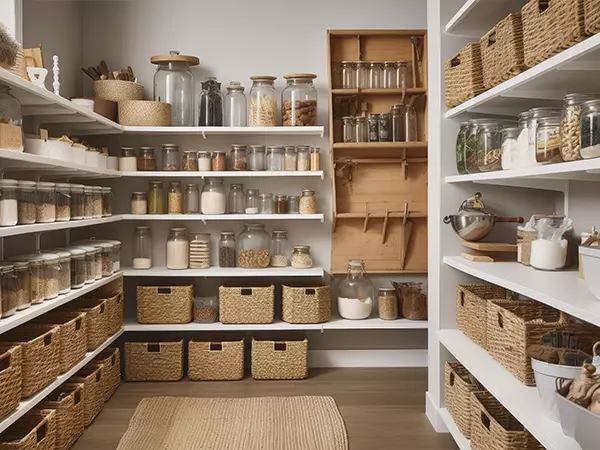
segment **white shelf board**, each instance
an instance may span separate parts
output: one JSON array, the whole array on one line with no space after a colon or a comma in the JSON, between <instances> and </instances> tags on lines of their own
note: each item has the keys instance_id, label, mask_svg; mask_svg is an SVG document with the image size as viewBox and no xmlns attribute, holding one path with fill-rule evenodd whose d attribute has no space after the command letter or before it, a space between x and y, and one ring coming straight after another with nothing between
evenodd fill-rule
<instances>
[{"instance_id":1,"label":"white shelf board","mask_svg":"<svg viewBox=\"0 0 600 450\"><path fill-rule=\"evenodd\" d=\"M226 221L281 220L313 220L324 221L324 214L232 214L214 215L192 214L125 214L121 216L123 220L150 221Z\"/></svg>"},{"instance_id":2,"label":"white shelf board","mask_svg":"<svg viewBox=\"0 0 600 450\"><path fill-rule=\"evenodd\" d=\"M299 177L315 177L324 178L324 171L213 171L199 171L195 172L189 171L124 171L120 173L122 177L160 178L202 178L209 177L232 178L276 178Z\"/></svg>"},{"instance_id":3,"label":"white shelf board","mask_svg":"<svg viewBox=\"0 0 600 450\"><path fill-rule=\"evenodd\" d=\"M516 262L499 262L489 263L468 261L459 256L451 257L446 256L443 260L445 264L463 272L488 282L508 289L553 307L592 324L600 327L600 301L593 296L587 287L584 280L578 279L578 271L540 271L533 268L524 266Z\"/></svg>"},{"instance_id":4,"label":"white shelf board","mask_svg":"<svg viewBox=\"0 0 600 450\"><path fill-rule=\"evenodd\" d=\"M53 382L48 386L36 394L22 401L14 412L0 423L0 433L7 428L42 401L57 388L66 381L87 364L122 335L125 330L122 329L112 336L95 350L87 353L83 359L67 372L61 375Z\"/></svg>"},{"instance_id":5,"label":"white shelf board","mask_svg":"<svg viewBox=\"0 0 600 450\"><path fill-rule=\"evenodd\" d=\"M271 127L139 127L123 126L124 133L131 134L147 134L170 135L200 135L204 137L214 135L231 135L270 136L316 136L323 137L324 131L324 126L298 127L285 127L281 126Z\"/></svg>"},{"instance_id":6,"label":"white shelf board","mask_svg":"<svg viewBox=\"0 0 600 450\"><path fill-rule=\"evenodd\" d=\"M594 35L585 40L489 90L446 112L444 117L451 118L468 112L485 113L516 117L517 114L533 107L552 105L560 106L564 95L571 92L596 92L600 90L600 77L596 76L597 72L600 68L600 35Z\"/></svg>"},{"instance_id":7,"label":"white shelf board","mask_svg":"<svg viewBox=\"0 0 600 450\"><path fill-rule=\"evenodd\" d=\"M445 33L461 36L471 37L479 39L492 29L498 22L512 12L520 12L521 8L526 4L526 0L467 0L454 16L447 22L445 29Z\"/></svg>"},{"instance_id":8,"label":"white shelf board","mask_svg":"<svg viewBox=\"0 0 600 450\"><path fill-rule=\"evenodd\" d=\"M208 269L194 269L172 270L162 267L155 267L146 270L134 269L126 266L123 270L124 276L151 277L221 277L225 278L232 277L324 277L324 270L321 268L297 269L289 267L285 268L268 268L260 269L228 268L212 267Z\"/></svg>"},{"instance_id":9,"label":"white shelf board","mask_svg":"<svg viewBox=\"0 0 600 450\"><path fill-rule=\"evenodd\" d=\"M33 305L26 309L18 312L11 316L0 320L0 334L8 331L37 317L74 300L84 295L121 277L122 273L118 272L110 276L98 280L79 289L73 289L68 293L61 295L54 299L45 301L40 304Z\"/></svg>"},{"instance_id":10,"label":"white shelf board","mask_svg":"<svg viewBox=\"0 0 600 450\"><path fill-rule=\"evenodd\" d=\"M560 424L549 419L545 412L541 399L536 387L529 387L523 384L496 361L483 349L470 340L461 332L457 330L439 330L438 335L441 342L455 358L459 360L473 376L475 376L492 395L509 410L514 417L548 450L581 450L580 446L572 439L564 435Z\"/></svg>"},{"instance_id":11,"label":"white shelf board","mask_svg":"<svg viewBox=\"0 0 600 450\"><path fill-rule=\"evenodd\" d=\"M464 437L464 436L458 428L456 424L449 411L445 408L439 408L439 414L449 431L460 450L470 450L470 440Z\"/></svg>"},{"instance_id":12,"label":"white shelf board","mask_svg":"<svg viewBox=\"0 0 600 450\"><path fill-rule=\"evenodd\" d=\"M121 221L122 217L118 215L96 219L90 219L74 220L62 222L43 223L39 223L28 225L20 225L8 227L0 227L0 238L4 237L35 233L36 233L84 227L111 223Z\"/></svg>"}]
</instances>

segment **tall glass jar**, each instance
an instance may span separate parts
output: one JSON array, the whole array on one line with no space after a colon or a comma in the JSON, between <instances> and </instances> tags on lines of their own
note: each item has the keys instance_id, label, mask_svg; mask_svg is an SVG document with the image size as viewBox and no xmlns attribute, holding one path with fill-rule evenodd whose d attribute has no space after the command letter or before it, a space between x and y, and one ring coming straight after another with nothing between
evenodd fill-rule
<instances>
[{"instance_id":1,"label":"tall glass jar","mask_svg":"<svg viewBox=\"0 0 600 450\"><path fill-rule=\"evenodd\" d=\"M76 248L68 248L68 250L71 255L71 289L77 289L83 287L85 283L86 279L85 254L86 254L84 250Z\"/></svg>"},{"instance_id":2,"label":"tall glass jar","mask_svg":"<svg viewBox=\"0 0 600 450\"><path fill-rule=\"evenodd\" d=\"M245 199L244 195L243 184L237 184L235 183L230 185L229 196L229 214L245 214Z\"/></svg>"},{"instance_id":3,"label":"tall glass jar","mask_svg":"<svg viewBox=\"0 0 600 450\"><path fill-rule=\"evenodd\" d=\"M244 268L267 268L270 262L270 238L269 233L265 231L265 226L261 224L256 224L248 223L238 237L238 266Z\"/></svg>"},{"instance_id":4,"label":"tall glass jar","mask_svg":"<svg viewBox=\"0 0 600 450\"><path fill-rule=\"evenodd\" d=\"M560 125L561 119L558 117L549 117L538 120L536 143L536 161L541 164L550 164L560 162L562 162L562 159L560 149Z\"/></svg>"},{"instance_id":5,"label":"tall glass jar","mask_svg":"<svg viewBox=\"0 0 600 450\"><path fill-rule=\"evenodd\" d=\"M387 142L391 141L392 136L391 135L391 113L379 113L378 132L379 142Z\"/></svg>"},{"instance_id":6,"label":"tall glass jar","mask_svg":"<svg viewBox=\"0 0 600 450\"><path fill-rule=\"evenodd\" d=\"M362 116L356 116L355 119L355 138L356 142L368 142L368 132L366 122L366 118Z\"/></svg>"},{"instance_id":7,"label":"tall glass jar","mask_svg":"<svg viewBox=\"0 0 600 450\"><path fill-rule=\"evenodd\" d=\"M290 74L283 77L287 80L287 86L283 90L281 95L282 113L282 126L317 126L317 92L312 81L318 77L313 74Z\"/></svg>"},{"instance_id":8,"label":"tall glass jar","mask_svg":"<svg viewBox=\"0 0 600 450\"><path fill-rule=\"evenodd\" d=\"M287 195L279 194L275 195L274 202L274 213L279 214L288 214L288 200Z\"/></svg>"},{"instance_id":9,"label":"tall glass jar","mask_svg":"<svg viewBox=\"0 0 600 450\"><path fill-rule=\"evenodd\" d=\"M465 160L466 169L468 173L479 173L478 160L478 142L477 135L480 127L486 125L497 125L497 122L489 119L475 119L470 121L466 131Z\"/></svg>"},{"instance_id":10,"label":"tall glass jar","mask_svg":"<svg viewBox=\"0 0 600 450\"><path fill-rule=\"evenodd\" d=\"M369 114L367 122L368 122L368 136L369 142L379 142L379 135L378 131L379 123L379 114Z\"/></svg>"},{"instance_id":11,"label":"tall glass jar","mask_svg":"<svg viewBox=\"0 0 600 450\"><path fill-rule=\"evenodd\" d=\"M404 142L414 142L418 141L417 117L415 107L410 103L404 107L404 121L403 125L404 131Z\"/></svg>"},{"instance_id":12,"label":"tall glass jar","mask_svg":"<svg viewBox=\"0 0 600 450\"><path fill-rule=\"evenodd\" d=\"M13 226L18 224L18 211L17 188L17 181L8 179L0 179L0 226Z\"/></svg>"},{"instance_id":13,"label":"tall glass jar","mask_svg":"<svg viewBox=\"0 0 600 450\"><path fill-rule=\"evenodd\" d=\"M84 219L91 219L93 216L93 186L84 186Z\"/></svg>"},{"instance_id":14,"label":"tall glass jar","mask_svg":"<svg viewBox=\"0 0 600 450\"><path fill-rule=\"evenodd\" d=\"M180 55L179 51L171 50L168 55L160 55L151 57L151 63L156 64L157 68L154 78L154 100L161 101L171 104L171 126L194 126L194 107L195 103L194 82L194 78L189 68L199 64L199 60L196 56Z\"/></svg>"},{"instance_id":15,"label":"tall glass jar","mask_svg":"<svg viewBox=\"0 0 600 450\"><path fill-rule=\"evenodd\" d=\"M401 104L396 104L392 106L391 115L391 136L393 142L403 142L405 139L404 121L405 117L405 105Z\"/></svg>"},{"instance_id":16,"label":"tall glass jar","mask_svg":"<svg viewBox=\"0 0 600 450\"><path fill-rule=\"evenodd\" d=\"M67 183L56 183L55 189L56 193L56 221L62 222L71 220L71 185ZM101 189L100 195L102 195L102 187Z\"/></svg>"},{"instance_id":17,"label":"tall glass jar","mask_svg":"<svg viewBox=\"0 0 600 450\"><path fill-rule=\"evenodd\" d=\"M208 269L211 265L211 255L210 234L208 233L191 232L189 235L189 268L196 269Z\"/></svg>"},{"instance_id":18,"label":"tall glass jar","mask_svg":"<svg viewBox=\"0 0 600 450\"><path fill-rule=\"evenodd\" d=\"M156 181L150 181L150 187L147 196L148 210L148 214L164 214L165 210L164 206L163 183L160 181L154 180Z\"/></svg>"},{"instance_id":19,"label":"tall glass jar","mask_svg":"<svg viewBox=\"0 0 600 450\"><path fill-rule=\"evenodd\" d=\"M270 263L272 267L285 267L289 266L290 247L288 239L287 231L273 231L272 234L270 250L271 252L271 263Z\"/></svg>"},{"instance_id":20,"label":"tall glass jar","mask_svg":"<svg viewBox=\"0 0 600 450\"><path fill-rule=\"evenodd\" d=\"M517 127L502 128L501 160L502 170L509 170L515 168L517 163L518 155L517 141L519 132Z\"/></svg>"},{"instance_id":21,"label":"tall glass jar","mask_svg":"<svg viewBox=\"0 0 600 450\"><path fill-rule=\"evenodd\" d=\"M84 218L85 208L85 190L84 185L80 184L71 184L71 220L79 220Z\"/></svg>"},{"instance_id":22,"label":"tall glass jar","mask_svg":"<svg viewBox=\"0 0 600 450\"><path fill-rule=\"evenodd\" d=\"M132 265L133 269L150 269L152 266L152 236L150 226L136 226L135 229L133 239L133 247L132 251L133 257Z\"/></svg>"},{"instance_id":23,"label":"tall glass jar","mask_svg":"<svg viewBox=\"0 0 600 450\"><path fill-rule=\"evenodd\" d=\"M297 171L297 154L295 146L285 146L284 167L284 171Z\"/></svg>"},{"instance_id":24,"label":"tall glass jar","mask_svg":"<svg viewBox=\"0 0 600 450\"><path fill-rule=\"evenodd\" d=\"M216 215L225 214L227 201L224 185L223 178L207 178L201 194L201 210L202 214Z\"/></svg>"},{"instance_id":25,"label":"tall glass jar","mask_svg":"<svg viewBox=\"0 0 600 450\"><path fill-rule=\"evenodd\" d=\"M121 241L117 240L105 240L112 245L113 269L115 273L116 272L120 270L121 251L122 245Z\"/></svg>"},{"instance_id":26,"label":"tall glass jar","mask_svg":"<svg viewBox=\"0 0 600 450\"><path fill-rule=\"evenodd\" d=\"M201 171L211 171L212 169L212 156L210 152L206 151L199 151L198 153L197 151L198 165L198 170Z\"/></svg>"},{"instance_id":27,"label":"tall glass jar","mask_svg":"<svg viewBox=\"0 0 600 450\"><path fill-rule=\"evenodd\" d=\"M310 146L306 145L299 145L296 147L297 155L297 171L310 171Z\"/></svg>"},{"instance_id":28,"label":"tall glass jar","mask_svg":"<svg viewBox=\"0 0 600 450\"><path fill-rule=\"evenodd\" d=\"M1 299L1 317L4 318L14 315L18 308L19 304L17 293L17 285L16 278L14 274L14 264L2 263L0 266L0 289L2 294Z\"/></svg>"},{"instance_id":29,"label":"tall glass jar","mask_svg":"<svg viewBox=\"0 0 600 450\"><path fill-rule=\"evenodd\" d=\"M183 194L180 181L170 181L167 196L167 214L183 214Z\"/></svg>"},{"instance_id":30,"label":"tall glass jar","mask_svg":"<svg viewBox=\"0 0 600 450\"><path fill-rule=\"evenodd\" d=\"M230 146L230 151L229 155L230 157L229 166L230 170L237 171L248 171L248 163L246 147L245 145L234 144Z\"/></svg>"},{"instance_id":31,"label":"tall glass jar","mask_svg":"<svg viewBox=\"0 0 600 450\"><path fill-rule=\"evenodd\" d=\"M199 126L223 126L223 115L221 91L221 83L219 83L215 77L209 77L206 82L202 82L202 90L200 98Z\"/></svg>"},{"instance_id":32,"label":"tall glass jar","mask_svg":"<svg viewBox=\"0 0 600 450\"><path fill-rule=\"evenodd\" d=\"M355 71L355 87L359 89L365 89L369 87L369 75L368 71L369 63L362 61L358 61L354 63Z\"/></svg>"},{"instance_id":33,"label":"tall glass jar","mask_svg":"<svg viewBox=\"0 0 600 450\"><path fill-rule=\"evenodd\" d=\"M18 225L33 224L36 220L36 206L35 191L36 183L33 181L22 181L20 179L17 183L18 218ZM79 217L80 220L83 217Z\"/></svg>"},{"instance_id":34,"label":"tall glass jar","mask_svg":"<svg viewBox=\"0 0 600 450\"><path fill-rule=\"evenodd\" d=\"M248 189L245 194L245 214L258 214L260 210L260 206L259 189Z\"/></svg>"},{"instance_id":35,"label":"tall glass jar","mask_svg":"<svg viewBox=\"0 0 600 450\"><path fill-rule=\"evenodd\" d=\"M178 145L174 144L162 144L162 171L180 171L179 149Z\"/></svg>"},{"instance_id":36,"label":"tall glass jar","mask_svg":"<svg viewBox=\"0 0 600 450\"><path fill-rule=\"evenodd\" d=\"M93 208L93 217L94 219L102 217L102 187L98 186L92 186L92 192L93 198L92 196Z\"/></svg>"},{"instance_id":37,"label":"tall glass jar","mask_svg":"<svg viewBox=\"0 0 600 450\"><path fill-rule=\"evenodd\" d=\"M321 170L321 166L320 162L321 158L321 152L319 147L311 147L310 152L310 170L313 171L317 171Z\"/></svg>"},{"instance_id":38,"label":"tall glass jar","mask_svg":"<svg viewBox=\"0 0 600 450\"><path fill-rule=\"evenodd\" d=\"M284 171L284 148L280 146L268 146L267 149L266 157L267 171Z\"/></svg>"},{"instance_id":39,"label":"tall glass jar","mask_svg":"<svg viewBox=\"0 0 600 450\"><path fill-rule=\"evenodd\" d=\"M356 88L356 80L354 66L354 62L350 61L341 61L342 85L342 89L352 89Z\"/></svg>"},{"instance_id":40,"label":"tall glass jar","mask_svg":"<svg viewBox=\"0 0 600 450\"><path fill-rule=\"evenodd\" d=\"M134 149L130 147L122 147L120 150L120 154L118 162L119 171L137 171L137 159L136 154Z\"/></svg>"},{"instance_id":41,"label":"tall glass jar","mask_svg":"<svg viewBox=\"0 0 600 450\"><path fill-rule=\"evenodd\" d=\"M342 118L343 138L343 142L356 142L356 133L355 118L352 116L346 116Z\"/></svg>"},{"instance_id":42,"label":"tall glass jar","mask_svg":"<svg viewBox=\"0 0 600 450\"><path fill-rule=\"evenodd\" d=\"M304 245L295 245L290 259L291 261L291 267L299 269L307 269L312 267L313 263L310 250L310 246Z\"/></svg>"},{"instance_id":43,"label":"tall glass jar","mask_svg":"<svg viewBox=\"0 0 600 450\"><path fill-rule=\"evenodd\" d=\"M113 195L111 187L102 187L102 217L108 217L113 215ZM73 200L71 197L71 204ZM72 212L72 205L71 210Z\"/></svg>"},{"instance_id":44,"label":"tall glass jar","mask_svg":"<svg viewBox=\"0 0 600 450\"><path fill-rule=\"evenodd\" d=\"M581 126L581 105L585 102L599 97L598 95L588 94L568 94L563 98L562 118L560 130L561 132L561 156L564 161L570 161L582 159L580 148Z\"/></svg>"},{"instance_id":45,"label":"tall glass jar","mask_svg":"<svg viewBox=\"0 0 600 450\"><path fill-rule=\"evenodd\" d=\"M274 210L273 203L273 194L271 193L262 193L264 194L260 194L260 214L273 214Z\"/></svg>"},{"instance_id":46,"label":"tall glass jar","mask_svg":"<svg viewBox=\"0 0 600 450\"><path fill-rule=\"evenodd\" d=\"M180 270L187 269L189 265L189 240L186 228L171 228L170 231L166 246L166 265L167 269L176 270Z\"/></svg>"},{"instance_id":47,"label":"tall glass jar","mask_svg":"<svg viewBox=\"0 0 600 450\"><path fill-rule=\"evenodd\" d=\"M581 108L581 154L584 159L600 157L600 100L593 100L584 102Z\"/></svg>"},{"instance_id":48,"label":"tall glass jar","mask_svg":"<svg viewBox=\"0 0 600 450\"><path fill-rule=\"evenodd\" d=\"M219 241L219 267L226 268L236 267L236 247L235 234L232 232L225 231L221 233Z\"/></svg>"},{"instance_id":49,"label":"tall glass jar","mask_svg":"<svg viewBox=\"0 0 600 450\"><path fill-rule=\"evenodd\" d=\"M36 189L37 194L36 199L36 223L46 223L55 222L56 218L56 202L55 183L45 182L37 182ZM16 195L15 198L15 209L16 207ZM15 189L16 187L16 181L15 183Z\"/></svg>"},{"instance_id":50,"label":"tall glass jar","mask_svg":"<svg viewBox=\"0 0 600 450\"><path fill-rule=\"evenodd\" d=\"M270 76L253 76L249 78L254 82L249 95L250 99L248 111L248 125L252 127L258 126L261 127L277 126L277 99L274 84L276 77Z\"/></svg>"},{"instance_id":51,"label":"tall glass jar","mask_svg":"<svg viewBox=\"0 0 600 450\"><path fill-rule=\"evenodd\" d=\"M266 161L265 146L259 145L251 145L248 149L248 166L250 171L261 171L265 170L266 165Z\"/></svg>"},{"instance_id":52,"label":"tall glass jar","mask_svg":"<svg viewBox=\"0 0 600 450\"><path fill-rule=\"evenodd\" d=\"M560 119L562 115L562 110L560 109L549 107L541 107L529 110L528 123L528 152L531 158L532 165L538 164L536 156L537 148L537 128L540 119L552 117L557 117Z\"/></svg>"},{"instance_id":53,"label":"tall glass jar","mask_svg":"<svg viewBox=\"0 0 600 450\"><path fill-rule=\"evenodd\" d=\"M14 272L16 279L15 279L17 286L16 294L18 303L17 310L23 310L28 308L32 305L31 292L31 275L28 261L14 261ZM70 279L69 281L69 290L70 288Z\"/></svg>"},{"instance_id":54,"label":"tall glass jar","mask_svg":"<svg viewBox=\"0 0 600 450\"><path fill-rule=\"evenodd\" d=\"M194 150L187 150L183 152L182 161L182 171L199 171L198 162L198 152Z\"/></svg>"},{"instance_id":55,"label":"tall glass jar","mask_svg":"<svg viewBox=\"0 0 600 450\"><path fill-rule=\"evenodd\" d=\"M369 83L368 87L371 89L377 89L381 88L382 84L382 72L383 66L381 62L369 62Z\"/></svg>"},{"instance_id":56,"label":"tall glass jar","mask_svg":"<svg viewBox=\"0 0 600 450\"><path fill-rule=\"evenodd\" d=\"M231 81L229 86L227 86L227 92L225 97L224 120L224 126L237 127L243 127L247 126L247 101L244 92L244 88L239 81Z\"/></svg>"},{"instance_id":57,"label":"tall glass jar","mask_svg":"<svg viewBox=\"0 0 600 450\"><path fill-rule=\"evenodd\" d=\"M186 184L185 197L185 201L184 214L200 214L200 194L198 184L192 183Z\"/></svg>"},{"instance_id":58,"label":"tall glass jar","mask_svg":"<svg viewBox=\"0 0 600 450\"><path fill-rule=\"evenodd\" d=\"M43 269L46 277L44 285L44 300L50 300L56 298L59 294L59 275L60 267L58 262L59 260L59 255L54 254L45 253L41 255L43 258Z\"/></svg>"},{"instance_id":59,"label":"tall glass jar","mask_svg":"<svg viewBox=\"0 0 600 450\"><path fill-rule=\"evenodd\" d=\"M92 284L95 280L95 253L97 253L97 249L87 246L81 246L75 247L85 251L85 268L86 266L85 274L86 272L85 279L85 284Z\"/></svg>"},{"instance_id":60,"label":"tall glass jar","mask_svg":"<svg viewBox=\"0 0 600 450\"><path fill-rule=\"evenodd\" d=\"M350 260L348 264L348 274L345 279L340 281L337 287L337 300L338 312L342 318L353 320L367 319L371 314L375 295L375 290L372 282L368 279L364 277L364 267L362 262L358 260Z\"/></svg>"},{"instance_id":61,"label":"tall glass jar","mask_svg":"<svg viewBox=\"0 0 600 450\"><path fill-rule=\"evenodd\" d=\"M477 138L477 149L478 169L482 172L487 172L501 170L501 148L502 136L501 132L502 128L499 123L483 125L478 129Z\"/></svg>"},{"instance_id":62,"label":"tall glass jar","mask_svg":"<svg viewBox=\"0 0 600 450\"><path fill-rule=\"evenodd\" d=\"M394 89L398 88L397 82L396 65L396 61L385 61L383 69L383 88L388 89Z\"/></svg>"},{"instance_id":63,"label":"tall glass jar","mask_svg":"<svg viewBox=\"0 0 600 450\"><path fill-rule=\"evenodd\" d=\"M132 192L130 202L130 213L135 215L148 214L148 209L147 192Z\"/></svg>"},{"instance_id":64,"label":"tall glass jar","mask_svg":"<svg viewBox=\"0 0 600 450\"><path fill-rule=\"evenodd\" d=\"M302 190L302 196L299 201L299 214L317 214L317 204L314 190Z\"/></svg>"},{"instance_id":65,"label":"tall glass jar","mask_svg":"<svg viewBox=\"0 0 600 450\"><path fill-rule=\"evenodd\" d=\"M300 198L297 196L288 196L288 214L300 214L299 210Z\"/></svg>"},{"instance_id":66,"label":"tall glass jar","mask_svg":"<svg viewBox=\"0 0 600 450\"><path fill-rule=\"evenodd\" d=\"M467 174L465 156L465 152L467 129L470 122L464 122L460 124L459 131L457 135L456 146L456 165L458 174Z\"/></svg>"},{"instance_id":67,"label":"tall glass jar","mask_svg":"<svg viewBox=\"0 0 600 450\"><path fill-rule=\"evenodd\" d=\"M157 169L156 156L154 148L145 146L140 148L137 159L137 171L156 171Z\"/></svg>"},{"instance_id":68,"label":"tall glass jar","mask_svg":"<svg viewBox=\"0 0 600 450\"><path fill-rule=\"evenodd\" d=\"M3 124L4 129L2 135L3 135L2 148L19 151L23 151L23 136L22 111L20 102L15 97L10 94L10 88L4 85L0 85L0 120Z\"/></svg>"},{"instance_id":69,"label":"tall glass jar","mask_svg":"<svg viewBox=\"0 0 600 450\"><path fill-rule=\"evenodd\" d=\"M213 151L211 157L211 167L212 171L228 171L226 153L223 151Z\"/></svg>"},{"instance_id":70,"label":"tall glass jar","mask_svg":"<svg viewBox=\"0 0 600 450\"><path fill-rule=\"evenodd\" d=\"M397 61L396 66L396 87L405 91L406 89L406 84L408 61Z\"/></svg>"},{"instance_id":71,"label":"tall glass jar","mask_svg":"<svg viewBox=\"0 0 600 450\"><path fill-rule=\"evenodd\" d=\"M54 249L50 252L58 256L59 275L58 282L59 296L70 292L71 288L71 253L63 249Z\"/></svg>"}]
</instances>

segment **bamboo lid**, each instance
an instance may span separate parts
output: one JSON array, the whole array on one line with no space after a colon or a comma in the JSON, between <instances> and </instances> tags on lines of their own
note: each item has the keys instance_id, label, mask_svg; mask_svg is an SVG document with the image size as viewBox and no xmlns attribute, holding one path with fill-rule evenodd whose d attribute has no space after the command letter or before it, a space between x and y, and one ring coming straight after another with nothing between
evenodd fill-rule
<instances>
[{"instance_id":1,"label":"bamboo lid","mask_svg":"<svg viewBox=\"0 0 600 450\"><path fill-rule=\"evenodd\" d=\"M157 55L151 57L151 63L156 64L168 63L173 62L180 62L187 63L191 66L195 66L199 64L199 58L194 56L186 55L180 55L178 51L170 51L169 55Z\"/></svg>"},{"instance_id":2,"label":"bamboo lid","mask_svg":"<svg viewBox=\"0 0 600 450\"><path fill-rule=\"evenodd\" d=\"M254 81L261 80L274 81L278 78L277 77L271 76L252 76L251 75L250 80Z\"/></svg>"},{"instance_id":3,"label":"bamboo lid","mask_svg":"<svg viewBox=\"0 0 600 450\"><path fill-rule=\"evenodd\" d=\"M316 79L317 75L316 74L306 73L297 73L295 74L288 74L283 76L284 79L305 78L303 79Z\"/></svg>"}]
</instances>

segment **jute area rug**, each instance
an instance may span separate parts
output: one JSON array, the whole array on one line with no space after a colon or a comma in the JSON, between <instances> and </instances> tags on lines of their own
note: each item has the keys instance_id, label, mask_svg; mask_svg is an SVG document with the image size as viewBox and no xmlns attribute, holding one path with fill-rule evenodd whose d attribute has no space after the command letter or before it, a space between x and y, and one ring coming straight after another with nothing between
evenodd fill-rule
<instances>
[{"instance_id":1,"label":"jute area rug","mask_svg":"<svg viewBox=\"0 0 600 450\"><path fill-rule=\"evenodd\" d=\"M348 450L348 442L344 422L335 402L331 397L300 396L296 397L269 397L240 399L160 397L143 399L136 409L125 434L119 443L118 450Z\"/></svg>"}]
</instances>

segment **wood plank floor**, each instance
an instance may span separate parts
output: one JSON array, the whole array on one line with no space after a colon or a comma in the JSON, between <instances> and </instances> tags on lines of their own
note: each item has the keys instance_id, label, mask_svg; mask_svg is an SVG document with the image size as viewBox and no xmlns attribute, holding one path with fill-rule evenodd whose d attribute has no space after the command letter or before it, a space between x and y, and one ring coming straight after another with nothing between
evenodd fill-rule
<instances>
[{"instance_id":1,"label":"wood plank floor","mask_svg":"<svg viewBox=\"0 0 600 450\"><path fill-rule=\"evenodd\" d=\"M156 396L219 397L248 397L314 395L332 396L336 401L344 418L348 432L351 450L453 450L457 448L449 434L437 434L431 426L424 413L425 394L427 383L427 369L328 369L311 371L311 378L301 381L258 381L247 378L238 382L196 382L184 381L168 383L122 383L117 392L106 405L104 409L75 445L72 450L102 450L115 449L126 428L135 409L142 398Z\"/></svg>"}]
</instances>

